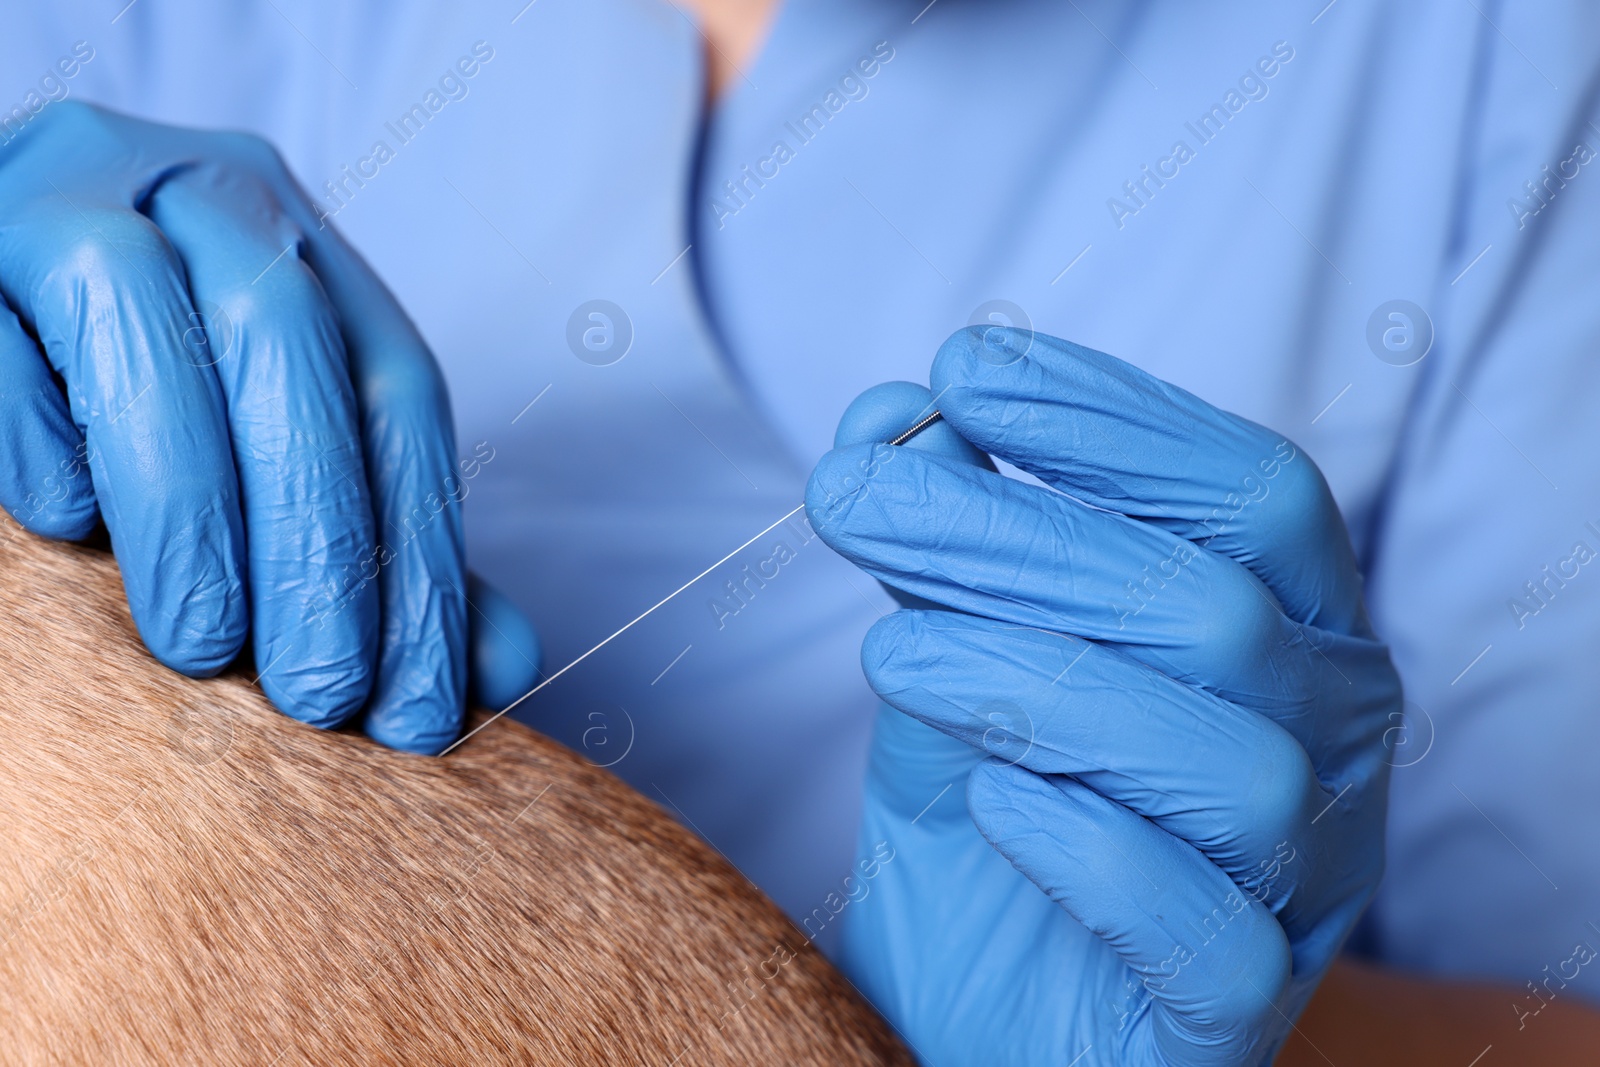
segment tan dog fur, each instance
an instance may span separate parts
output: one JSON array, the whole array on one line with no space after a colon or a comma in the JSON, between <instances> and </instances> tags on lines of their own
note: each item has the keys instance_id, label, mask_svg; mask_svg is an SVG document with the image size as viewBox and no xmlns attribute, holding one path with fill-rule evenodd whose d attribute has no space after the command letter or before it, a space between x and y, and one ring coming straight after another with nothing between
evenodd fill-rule
<instances>
[{"instance_id":1,"label":"tan dog fur","mask_svg":"<svg viewBox=\"0 0 1600 1067\"><path fill-rule=\"evenodd\" d=\"M444 760L391 753L354 733L320 733L276 713L244 676L192 682L159 666L139 643L109 554L36 539L0 517L0 1062L7 1064L372 1064L389 1063L854 1064L911 1062L881 1021L774 906L701 841L608 773L508 719L498 721Z\"/></svg>"}]
</instances>

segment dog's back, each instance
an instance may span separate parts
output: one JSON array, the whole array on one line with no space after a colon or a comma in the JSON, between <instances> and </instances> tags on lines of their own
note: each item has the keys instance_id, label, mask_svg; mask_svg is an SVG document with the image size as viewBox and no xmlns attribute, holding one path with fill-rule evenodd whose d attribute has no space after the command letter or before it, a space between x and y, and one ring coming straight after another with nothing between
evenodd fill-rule
<instances>
[{"instance_id":1,"label":"dog's back","mask_svg":"<svg viewBox=\"0 0 1600 1067\"><path fill-rule=\"evenodd\" d=\"M509 720L498 721L444 760L394 754L352 734L321 734L281 717L243 677L191 682L159 667L138 644L109 555L35 540L0 518L0 1063L557 1063L698 1064L910 1062L881 1022L787 920L722 859L614 777Z\"/></svg>"}]
</instances>

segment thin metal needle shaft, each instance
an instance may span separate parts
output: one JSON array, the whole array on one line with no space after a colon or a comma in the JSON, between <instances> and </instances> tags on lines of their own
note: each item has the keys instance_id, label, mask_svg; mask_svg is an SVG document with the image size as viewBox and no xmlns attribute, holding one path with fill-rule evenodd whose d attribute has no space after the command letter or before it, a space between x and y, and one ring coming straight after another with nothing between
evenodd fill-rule
<instances>
[{"instance_id":1,"label":"thin metal needle shaft","mask_svg":"<svg viewBox=\"0 0 1600 1067\"><path fill-rule=\"evenodd\" d=\"M935 410L930 414L923 418L899 435L886 443L892 446L897 446L902 444L930 425L942 418L942 414L939 410Z\"/></svg>"},{"instance_id":2,"label":"thin metal needle shaft","mask_svg":"<svg viewBox=\"0 0 1600 1067\"><path fill-rule=\"evenodd\" d=\"M599 643L541 681L526 693L458 739L439 754L446 755L464 743L477 733L513 709L627 631L778 526L804 509L804 502L772 523L682 585ZM940 412L936 410L908 429L886 443L893 446L902 444L942 417Z\"/></svg>"}]
</instances>

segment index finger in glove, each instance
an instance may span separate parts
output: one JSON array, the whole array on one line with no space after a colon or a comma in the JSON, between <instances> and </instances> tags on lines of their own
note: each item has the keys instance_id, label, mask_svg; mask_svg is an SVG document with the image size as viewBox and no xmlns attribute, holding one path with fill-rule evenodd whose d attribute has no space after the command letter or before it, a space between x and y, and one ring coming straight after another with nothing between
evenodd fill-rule
<instances>
[{"instance_id":1,"label":"index finger in glove","mask_svg":"<svg viewBox=\"0 0 1600 1067\"><path fill-rule=\"evenodd\" d=\"M212 368L195 364L181 340L194 316L180 260L151 221L127 207L75 200L59 188L13 224L0 228L0 289L25 322L33 328L56 370L66 379L72 420L84 431L95 498L107 525L139 633L155 657L174 668L196 676L219 672L240 651L248 625L244 589L244 537L223 396Z\"/></svg>"},{"instance_id":2,"label":"index finger in glove","mask_svg":"<svg viewBox=\"0 0 1600 1067\"><path fill-rule=\"evenodd\" d=\"M1244 564L1272 591L1293 620L1337 632L1364 635L1368 630L1354 556L1340 514L1320 472L1302 450L1281 435L1218 408L1123 361L1064 340L1006 327L969 327L953 334L938 351L929 377L945 418L969 441L1078 499L1151 523Z\"/></svg>"},{"instance_id":3,"label":"index finger in glove","mask_svg":"<svg viewBox=\"0 0 1600 1067\"><path fill-rule=\"evenodd\" d=\"M1348 685L1323 648L1333 641L1356 642L1291 620L1248 568L1156 527L987 470L907 449L857 445L827 453L817 464L806 490L812 526L832 548L890 586L956 610L1114 643L1142 661L1181 679L1280 718L1304 717L1308 696L1332 685Z\"/></svg>"}]
</instances>

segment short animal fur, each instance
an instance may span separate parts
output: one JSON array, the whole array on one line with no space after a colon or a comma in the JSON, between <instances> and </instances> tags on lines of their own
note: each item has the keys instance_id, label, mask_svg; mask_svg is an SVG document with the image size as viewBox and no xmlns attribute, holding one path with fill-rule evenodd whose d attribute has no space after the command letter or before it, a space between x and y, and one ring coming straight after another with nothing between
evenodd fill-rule
<instances>
[{"instance_id":1,"label":"short animal fur","mask_svg":"<svg viewBox=\"0 0 1600 1067\"><path fill-rule=\"evenodd\" d=\"M159 666L139 644L113 560L104 551L40 541L0 517L0 1063L9 1064L734 1064L867 1064L912 1062L882 1022L772 904L707 846L611 775L506 718L441 760L396 754L351 733L320 733L277 714L245 676L189 681Z\"/></svg>"}]
</instances>

